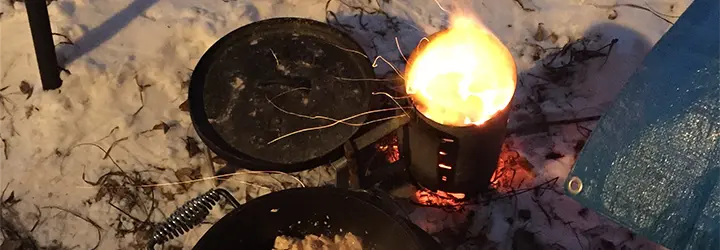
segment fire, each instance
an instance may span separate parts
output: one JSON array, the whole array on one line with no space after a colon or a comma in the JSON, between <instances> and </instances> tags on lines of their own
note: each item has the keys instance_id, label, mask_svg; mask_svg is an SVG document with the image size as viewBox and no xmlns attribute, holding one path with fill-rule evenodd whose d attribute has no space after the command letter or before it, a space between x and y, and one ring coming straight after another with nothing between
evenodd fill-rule
<instances>
[{"instance_id":1,"label":"fire","mask_svg":"<svg viewBox=\"0 0 720 250\"><path fill-rule=\"evenodd\" d=\"M515 63L509 51L497 37L480 23L468 17L461 16L453 18L450 29L441 32L430 38L431 40L421 48L411 58L406 69L406 92L411 95L417 109L426 117L443 125L458 126L479 125L492 118L493 115L507 106L512 98L517 80Z\"/></svg>"}]
</instances>

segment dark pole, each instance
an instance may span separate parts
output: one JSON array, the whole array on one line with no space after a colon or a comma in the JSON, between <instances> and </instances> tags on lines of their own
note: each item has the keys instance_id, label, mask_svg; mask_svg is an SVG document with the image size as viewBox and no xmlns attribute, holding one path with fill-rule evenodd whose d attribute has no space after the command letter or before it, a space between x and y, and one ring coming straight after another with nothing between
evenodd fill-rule
<instances>
[{"instance_id":1,"label":"dark pole","mask_svg":"<svg viewBox=\"0 0 720 250\"><path fill-rule=\"evenodd\" d=\"M46 0L25 0L32 37L43 88L45 90L50 90L59 88L62 83L60 76L60 72L57 60L51 27L48 13Z\"/></svg>"}]
</instances>

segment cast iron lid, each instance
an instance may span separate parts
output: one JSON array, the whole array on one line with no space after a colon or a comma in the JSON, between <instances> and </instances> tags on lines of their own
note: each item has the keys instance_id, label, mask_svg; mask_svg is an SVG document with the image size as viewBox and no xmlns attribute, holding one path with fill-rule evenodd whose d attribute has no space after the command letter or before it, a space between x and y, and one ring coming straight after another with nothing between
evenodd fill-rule
<instances>
[{"instance_id":1,"label":"cast iron lid","mask_svg":"<svg viewBox=\"0 0 720 250\"><path fill-rule=\"evenodd\" d=\"M371 79L375 77L372 66L359 45L347 35L327 24L312 20L295 18L275 18L256 22L242 27L228 34L213 45L202 57L192 74L189 93L189 101L192 120L200 137L213 151L230 162L249 169L293 172L311 168L327 163L340 156L338 149L355 134L359 127L340 124L333 125L334 121L315 116L343 119L368 111L370 95L366 81L353 81L345 79ZM292 132L319 126L324 128L297 133L272 142L277 138ZM346 121L350 123L363 123L367 116L360 116Z\"/></svg>"}]
</instances>

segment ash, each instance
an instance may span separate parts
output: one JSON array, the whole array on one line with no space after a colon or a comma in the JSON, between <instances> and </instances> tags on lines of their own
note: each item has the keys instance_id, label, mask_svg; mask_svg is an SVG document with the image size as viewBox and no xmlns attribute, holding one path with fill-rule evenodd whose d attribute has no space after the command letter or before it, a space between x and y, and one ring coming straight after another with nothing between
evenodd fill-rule
<instances>
[{"instance_id":1,"label":"ash","mask_svg":"<svg viewBox=\"0 0 720 250\"><path fill-rule=\"evenodd\" d=\"M447 26L447 15L433 0L340 1L312 0L235 0L213 1L171 0L52 0L48 6L59 57L63 63L63 85L60 90L42 91L23 1L0 1L0 24L3 30L0 64L0 185L3 189L0 249L143 249L154 223L160 222L180 205L215 186L215 181L191 181L213 176L209 158L219 167L224 161L207 155L205 147L193 132L186 102L188 79L194 66L205 51L224 34L253 21L279 16L300 16L329 22L354 37L371 57L381 55L402 71L404 62L400 52L409 53L423 36ZM594 6L614 4L604 0L524 0L520 1L480 1L469 7L512 51L521 74L510 123L518 130L508 139L509 147L527 160L532 178L495 195L540 185L554 179L561 184L575 160L576 149L595 125L591 122L547 126L523 125L601 114L653 44L671 25L644 10L632 8L608 9ZM401 197L410 219L451 249L586 249L601 247L613 249L654 249L661 248L636 237L560 194L558 184L543 189L497 198L477 197L477 202L452 213L440 208L415 206ZM231 189L242 202L289 187L328 185L335 181L334 169L325 166L291 175L241 172L219 185ZM610 56L569 64L568 57L550 69L541 63L561 48L580 39L596 49L619 38L612 51L602 50ZM690 0L630 0L625 2L654 9L668 15L680 15L689 4ZM166 245L166 249L190 249L210 225L203 225ZM381 61L376 69L378 75L392 75L393 70ZM208 222L217 221L226 211L217 207ZM413 192L407 189L394 191L400 196ZM440 1L446 7L452 1Z\"/></svg>"}]
</instances>

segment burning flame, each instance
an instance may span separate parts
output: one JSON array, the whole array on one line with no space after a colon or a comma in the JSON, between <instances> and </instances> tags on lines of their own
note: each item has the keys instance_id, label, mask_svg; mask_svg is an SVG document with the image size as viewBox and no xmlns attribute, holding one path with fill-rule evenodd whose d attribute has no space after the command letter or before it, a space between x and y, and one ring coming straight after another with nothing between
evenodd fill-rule
<instances>
[{"instance_id":1,"label":"burning flame","mask_svg":"<svg viewBox=\"0 0 720 250\"><path fill-rule=\"evenodd\" d=\"M406 71L406 92L413 97L416 108L426 117L441 124L453 126L460 126L479 125L492 118L494 114L503 109L509 104L514 93L517 76L515 63L509 51L497 37L480 23L466 16L453 17L450 29L437 34L409 61Z\"/></svg>"}]
</instances>

